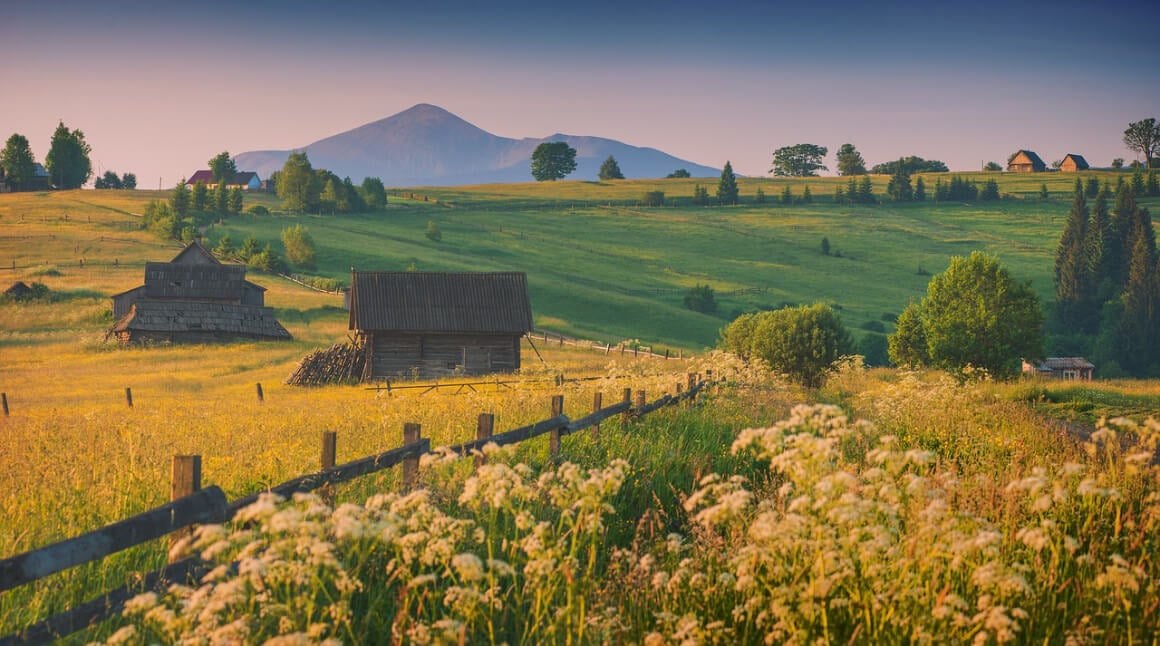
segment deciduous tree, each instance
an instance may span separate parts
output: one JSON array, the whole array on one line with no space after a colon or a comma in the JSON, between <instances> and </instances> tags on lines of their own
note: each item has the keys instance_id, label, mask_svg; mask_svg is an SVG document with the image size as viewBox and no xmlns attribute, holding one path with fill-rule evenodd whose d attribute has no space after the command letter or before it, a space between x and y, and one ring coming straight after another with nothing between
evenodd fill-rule
<instances>
[{"instance_id":1,"label":"deciduous tree","mask_svg":"<svg viewBox=\"0 0 1160 646\"><path fill-rule=\"evenodd\" d=\"M3 170L8 185L15 191L23 190L24 186L33 178L35 171L35 159L27 138L19 134L13 134L8 139L3 150L0 154L0 166Z\"/></svg>"},{"instance_id":2,"label":"deciduous tree","mask_svg":"<svg viewBox=\"0 0 1160 646\"><path fill-rule=\"evenodd\" d=\"M777 148L773 154L773 166L770 172L778 176L815 176L818 170L828 170L822 162L828 151L826 147L805 143Z\"/></svg>"},{"instance_id":3,"label":"deciduous tree","mask_svg":"<svg viewBox=\"0 0 1160 646\"><path fill-rule=\"evenodd\" d=\"M230 157L229 151L223 151L209 160L208 163L215 183L227 183L231 182L237 173L236 161Z\"/></svg>"},{"instance_id":4,"label":"deciduous tree","mask_svg":"<svg viewBox=\"0 0 1160 646\"><path fill-rule=\"evenodd\" d=\"M1123 141L1127 148L1142 155L1144 165L1150 168L1154 157L1160 147L1160 127L1157 123L1155 118L1148 118L1137 122L1132 122L1124 132Z\"/></svg>"},{"instance_id":5,"label":"deciduous tree","mask_svg":"<svg viewBox=\"0 0 1160 646\"><path fill-rule=\"evenodd\" d=\"M811 306L800 306L739 317L721 333L723 348L747 357L763 359L774 371L784 374L793 381L807 387L821 387L839 357L853 353L855 349L851 336L833 310L828 305L816 304Z\"/></svg>"},{"instance_id":6,"label":"deciduous tree","mask_svg":"<svg viewBox=\"0 0 1160 646\"><path fill-rule=\"evenodd\" d=\"M285 251L287 260L294 265L305 268L312 268L315 262L316 252L315 244L307 229L299 223L291 227L283 229L281 233L281 238Z\"/></svg>"},{"instance_id":7,"label":"deciduous tree","mask_svg":"<svg viewBox=\"0 0 1160 646\"><path fill-rule=\"evenodd\" d=\"M45 160L46 169L54 186L59 189L73 189L82 187L92 175L92 167L90 159L91 148L85 141L83 132L79 130L70 130L61 121L51 138L50 149Z\"/></svg>"},{"instance_id":8,"label":"deciduous tree","mask_svg":"<svg viewBox=\"0 0 1160 646\"><path fill-rule=\"evenodd\" d=\"M686 169L682 168L674 171L665 177L669 179L676 178L690 178L690 173Z\"/></svg>"},{"instance_id":9,"label":"deciduous tree","mask_svg":"<svg viewBox=\"0 0 1160 646\"><path fill-rule=\"evenodd\" d=\"M531 174L536 181L553 181L561 179L576 170L576 150L572 148L565 142L545 142L537 146L531 157Z\"/></svg>"},{"instance_id":10,"label":"deciduous tree","mask_svg":"<svg viewBox=\"0 0 1160 646\"><path fill-rule=\"evenodd\" d=\"M365 177L361 185L360 190L363 199L369 209L374 210L380 210L385 208L388 200L385 188L381 179L374 177Z\"/></svg>"},{"instance_id":11,"label":"deciduous tree","mask_svg":"<svg viewBox=\"0 0 1160 646\"><path fill-rule=\"evenodd\" d=\"M953 257L947 270L933 277L928 286L927 295L908 317L920 319L929 364L962 375L968 367L985 369L990 375L1000 378L1010 378L1020 373L1020 358L1033 359L1042 357L1042 329L1043 317L1038 300L1029 283L1017 283L994 256L976 251L968 257ZM909 357L913 359L922 355L912 321L905 321L900 317L897 335L904 335L892 343L892 359L901 364Z\"/></svg>"},{"instance_id":12,"label":"deciduous tree","mask_svg":"<svg viewBox=\"0 0 1160 646\"><path fill-rule=\"evenodd\" d=\"M866 169L865 162L861 154L860 154L851 143L846 143L841 146L836 154L838 174L844 176L866 174Z\"/></svg>"},{"instance_id":13,"label":"deciduous tree","mask_svg":"<svg viewBox=\"0 0 1160 646\"><path fill-rule=\"evenodd\" d=\"M276 188L278 197L282 200L284 209L295 212L313 211L318 205L322 187L318 177L310 163L306 153L302 152L292 152L289 156L278 176Z\"/></svg>"},{"instance_id":14,"label":"deciduous tree","mask_svg":"<svg viewBox=\"0 0 1160 646\"><path fill-rule=\"evenodd\" d=\"M624 176L616 161L611 154L601 165L598 176L601 181L616 180L624 179Z\"/></svg>"}]
</instances>

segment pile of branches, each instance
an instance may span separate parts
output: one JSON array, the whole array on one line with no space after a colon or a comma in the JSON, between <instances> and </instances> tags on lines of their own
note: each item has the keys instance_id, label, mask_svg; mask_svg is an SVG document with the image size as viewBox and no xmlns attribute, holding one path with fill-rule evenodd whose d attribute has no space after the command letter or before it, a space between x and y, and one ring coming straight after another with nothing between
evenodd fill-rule
<instances>
[{"instance_id":1,"label":"pile of branches","mask_svg":"<svg viewBox=\"0 0 1160 646\"><path fill-rule=\"evenodd\" d=\"M342 383L358 383L361 379L364 367L364 345L356 341L341 342L326 349L313 351L301 360L293 373L284 382L289 385L309 386Z\"/></svg>"}]
</instances>

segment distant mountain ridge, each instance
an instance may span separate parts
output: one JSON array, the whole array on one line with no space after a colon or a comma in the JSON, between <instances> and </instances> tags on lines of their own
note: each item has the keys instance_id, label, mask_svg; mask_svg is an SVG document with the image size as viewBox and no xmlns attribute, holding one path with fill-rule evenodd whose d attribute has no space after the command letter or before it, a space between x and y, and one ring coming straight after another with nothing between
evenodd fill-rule
<instances>
[{"instance_id":1,"label":"distant mountain ridge","mask_svg":"<svg viewBox=\"0 0 1160 646\"><path fill-rule=\"evenodd\" d=\"M694 177L719 176L720 170L690 162L651 148L633 146L614 140L597 137L556 134L543 138L513 139L494 135L437 106L420 103L397 114L292 150L305 150L314 168L326 168L341 177L349 177L357 184L365 177L378 177L388 186L439 186L533 181L530 172L530 159L535 147L544 142L564 141L577 151L577 170L565 179L596 180L602 162L610 155L614 157L626 178L658 178L684 167ZM257 172L264 178L282 168L291 150L246 151L235 156L237 168Z\"/></svg>"}]
</instances>

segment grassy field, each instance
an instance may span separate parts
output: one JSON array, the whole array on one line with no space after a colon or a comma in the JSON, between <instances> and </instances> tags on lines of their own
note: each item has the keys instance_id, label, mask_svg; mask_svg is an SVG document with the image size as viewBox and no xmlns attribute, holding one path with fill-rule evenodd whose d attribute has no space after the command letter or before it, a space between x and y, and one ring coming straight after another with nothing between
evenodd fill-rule
<instances>
[{"instance_id":1,"label":"grassy field","mask_svg":"<svg viewBox=\"0 0 1160 646\"><path fill-rule=\"evenodd\" d=\"M1051 298L1053 260L1075 176L1056 172L1033 177L978 174L973 179L997 178L1007 198L999 202L854 206L832 205L833 188L845 183L839 178L739 180L743 204L729 207L700 207L689 204L695 183L715 188L713 180L650 180L607 182L562 182L419 189L412 191L431 200L392 197L388 211L371 215L234 217L206 231L210 244L227 233L236 243L251 235L280 249L280 230L298 222L308 227L318 246L318 267L309 273L348 282L350 269L457 271L527 271L537 327L607 342L636 339L669 347L697 350L715 344L718 330L738 312L788 303L826 302L839 308L848 328L881 321L887 324L910 300L922 297L930 274L944 270L952 255L967 255L976 248L997 254L1018 279L1028 280L1045 301ZM172 251L136 228L145 203L165 192L77 192L0 196L0 264L14 279L33 277L41 264L69 273L68 283L81 294L113 293L140 283L140 262L167 258ZM697 314L682 307L685 289L705 283L716 289L720 308L716 315ZM775 200L786 185L799 197L808 182L816 203L780 206ZM645 208L637 206L644 191L663 190L671 207ZM272 291L267 303L287 312L298 308ZM424 235L431 220L442 231L442 242L431 241ZM274 196L253 195L246 200L277 208ZM766 193L767 204L751 203L758 186ZM1046 184L1053 198L1039 200L1039 185ZM884 192L886 177L875 177L875 192ZM831 242L831 256L820 252L823 236ZM325 319L325 304L310 312ZM1113 182L1115 173L1092 173ZM930 192L937 177L925 176ZM51 286L53 276L39 278Z\"/></svg>"},{"instance_id":2,"label":"grassy field","mask_svg":"<svg viewBox=\"0 0 1160 646\"><path fill-rule=\"evenodd\" d=\"M223 563L260 554L270 571L229 574L134 605L129 643L173 643L187 637L258 642L281 633L368 643L389 635L407 642L701 643L974 640L1102 643L1157 635L1160 597L1158 471L1147 459L1160 442L1158 383L1145 381L960 385L941 375L847 368L819 392L804 392L719 355L669 362L548 346L541 364L528 347L516 387L386 393L350 386L303 389L280 385L306 351L343 339L348 331L340 299L251 271L294 341L121 349L104 344L113 294L140 284L145 260L167 260L180 249L140 231L138 214L158 192L73 192L0 196L0 278L46 283L50 299L0 307L0 391L7 394L12 415L0 419L0 558L91 529L165 502L172 454L202 454L204 483L221 486L231 499L317 468L320 431L337 430L340 462L398 446L403 422L419 422L435 447L469 439L478 412L494 412L499 430L547 417L549 395L563 392L567 415L585 415L598 388L608 401L625 386L670 393L689 371L712 369L732 380L693 408L665 413L620 433L568 437L562 464L549 464L542 441L495 458L496 468L474 476L462 464L428 464L423 495L397 497L395 473L367 478L337 491L341 506L320 511L312 499L253 511L264 532L206 530L201 543ZM304 221L320 246L318 275L344 279L350 269L527 270L538 327L611 341L630 337L693 350L711 344L731 309L820 300L838 305L851 328L900 310L949 259L979 247L993 252L1046 298L1054 250L1074 176L1000 177L1007 199L994 204L845 207L827 203L837 180L810 180L818 205L639 208L635 203L646 189L689 197L696 180L511 185L415 190L430 199L394 199L386 214L343 217L234 217L208 233L276 241L281 228ZM155 543L0 595L0 636L59 611L165 561L165 546ZM681 290L700 282L725 291L759 286L766 291L722 299L726 316L703 316L681 308ZM760 186L772 200L788 182L800 196L800 180L740 180L743 198ZM820 400L873 425L838 418L834 408L793 408ZM115 621L75 640L114 639ZM423 236L432 219L444 233L440 244ZM597 378L553 386L556 374ZM820 254L823 235L842 257ZM1100 417L1130 418L1101 431ZM1054 199L1032 198L1047 181ZM486 502L479 491L510 492ZM294 561L301 548L318 558Z\"/></svg>"}]
</instances>

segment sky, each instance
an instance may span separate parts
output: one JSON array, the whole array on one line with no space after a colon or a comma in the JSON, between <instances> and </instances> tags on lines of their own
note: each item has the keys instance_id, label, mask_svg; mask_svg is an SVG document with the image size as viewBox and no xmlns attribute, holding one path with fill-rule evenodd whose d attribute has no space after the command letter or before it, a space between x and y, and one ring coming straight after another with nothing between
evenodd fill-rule
<instances>
[{"instance_id":1,"label":"sky","mask_svg":"<svg viewBox=\"0 0 1160 646\"><path fill-rule=\"evenodd\" d=\"M0 12L0 135L23 134L42 163L57 123L83 131L96 172L136 173L140 188L170 187L222 152L296 148L395 114L421 102L437 105L494 134L514 138L564 134L598 136L658 149L690 161L720 168L728 160L739 175L766 176L774 149L803 142L826 146L830 171L839 145L851 142L870 165L909 155L942 160L953 170L974 170L1024 147L1049 162L1080 153L1094 166L1108 166L1114 158L1134 159L1121 140L1128 123L1160 115L1160 7L1153 1L1124 0L1113 4L1075 1L875 2L692 2L493 0L354 1L278 0L167 2L163 0L58 0L13 4Z\"/></svg>"}]
</instances>

